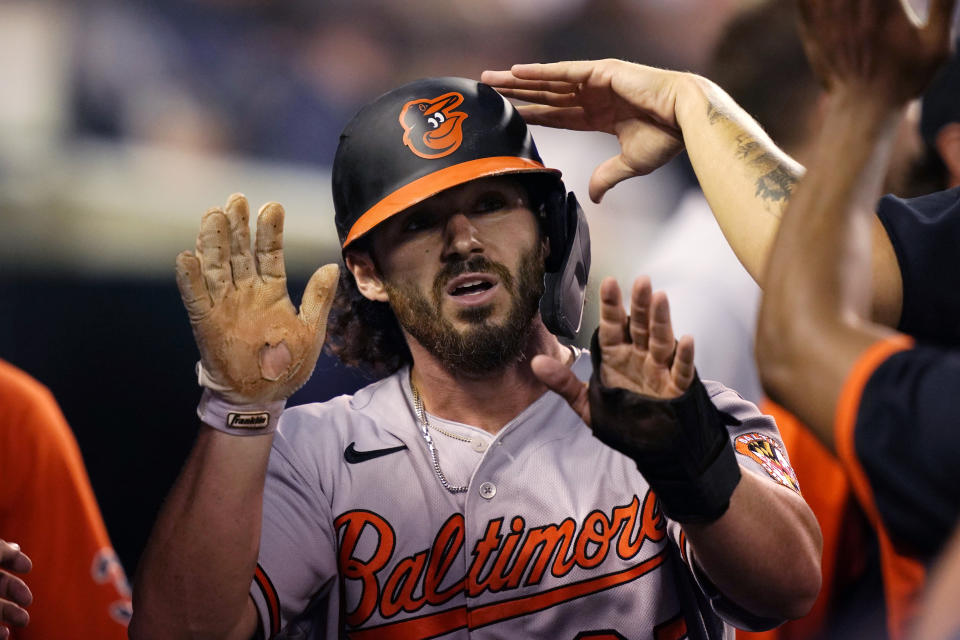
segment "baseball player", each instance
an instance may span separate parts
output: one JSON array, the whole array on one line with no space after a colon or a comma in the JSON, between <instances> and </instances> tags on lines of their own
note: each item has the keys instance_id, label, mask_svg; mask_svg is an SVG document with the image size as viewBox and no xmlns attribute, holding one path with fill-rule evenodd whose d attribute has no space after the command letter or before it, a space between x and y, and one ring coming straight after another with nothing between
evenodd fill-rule
<instances>
[{"instance_id":1,"label":"baseball player","mask_svg":"<svg viewBox=\"0 0 960 640\"><path fill-rule=\"evenodd\" d=\"M762 629L806 612L819 589L819 529L802 498L773 421L723 385L697 378L691 338L674 339L666 297L639 278L631 291L629 317L612 278L601 285L601 320L589 353L559 342L578 331L590 259L588 231L582 211L555 171L544 166L520 114L491 87L466 79L433 77L397 88L363 108L343 133L333 169L336 224L346 263L329 332L331 344L344 360L385 376L352 396L282 411L285 399L308 378L323 341L338 270L328 264L311 277L298 315L286 296L281 241L283 210L268 204L259 213L254 253L249 249L247 201L239 194L204 215L195 253L183 252L177 259L177 279L200 348L201 428L196 445L156 524L140 566L130 637L315 638L731 638L732 625Z\"/></svg>"}]
</instances>

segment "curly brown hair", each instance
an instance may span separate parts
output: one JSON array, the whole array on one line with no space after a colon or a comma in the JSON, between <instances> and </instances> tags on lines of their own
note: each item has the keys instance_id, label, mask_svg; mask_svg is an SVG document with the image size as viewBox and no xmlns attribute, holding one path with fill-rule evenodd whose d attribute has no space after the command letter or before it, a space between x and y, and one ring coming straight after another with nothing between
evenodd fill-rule
<instances>
[{"instance_id":1,"label":"curly brown hair","mask_svg":"<svg viewBox=\"0 0 960 640\"><path fill-rule=\"evenodd\" d=\"M354 276L346 266L342 266L337 290L328 321L326 351L336 356L345 364L359 369L368 376L380 378L391 374L412 361L412 357L397 319L388 303L369 300L358 289Z\"/></svg>"}]
</instances>

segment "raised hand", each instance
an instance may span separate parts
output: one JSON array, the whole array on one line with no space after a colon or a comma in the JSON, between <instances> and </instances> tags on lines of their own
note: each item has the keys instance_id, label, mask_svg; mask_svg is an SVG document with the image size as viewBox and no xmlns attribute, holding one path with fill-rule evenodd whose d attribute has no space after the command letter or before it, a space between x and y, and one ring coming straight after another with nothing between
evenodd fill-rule
<instances>
[{"instance_id":1,"label":"raised hand","mask_svg":"<svg viewBox=\"0 0 960 640\"><path fill-rule=\"evenodd\" d=\"M692 337L686 336L675 342L666 294L662 292L653 293L649 279L643 276L636 280L633 287L629 317L623 307L620 289L613 278L605 278L600 287L601 302L598 340L602 357L600 379L604 386L621 388L650 397L666 399L678 397L686 391L694 378L694 345ZM534 358L531 364L535 375L548 387L562 396L586 423L591 424L586 384L579 381L569 368L549 357L540 355Z\"/></svg>"},{"instance_id":2,"label":"raised hand","mask_svg":"<svg viewBox=\"0 0 960 640\"><path fill-rule=\"evenodd\" d=\"M20 550L19 545L0 540L0 640L5 640L9 635L9 629L4 625L11 625L19 627L27 626L30 617L24 608L32 603L32 594L23 580L12 574L17 573L21 574L29 572L32 567L32 561Z\"/></svg>"},{"instance_id":3,"label":"raised hand","mask_svg":"<svg viewBox=\"0 0 960 640\"><path fill-rule=\"evenodd\" d=\"M177 282L201 355L203 384L234 404L251 404L286 399L309 379L324 341L327 318L337 283L339 270L335 264L325 265L316 271L307 284L298 315L288 296L282 248L284 210L278 203L267 203L258 213L255 250L251 253L247 199L239 194L233 194L224 208L212 208L204 214L194 254L186 250L177 256Z\"/></svg>"},{"instance_id":4,"label":"raised hand","mask_svg":"<svg viewBox=\"0 0 960 640\"><path fill-rule=\"evenodd\" d=\"M675 112L678 88L687 74L663 70L613 59L595 61L578 61L515 65L508 71L485 71L481 76L482 81L494 87L505 96L533 103L517 107L528 123L560 128L601 131L617 136L622 152L598 166L589 182L589 195L594 202L599 202L608 189L627 178L647 174L669 161L684 147Z\"/></svg>"},{"instance_id":5,"label":"raised hand","mask_svg":"<svg viewBox=\"0 0 960 640\"><path fill-rule=\"evenodd\" d=\"M692 336L684 336L679 342L675 340L666 293L660 292L653 293L649 279L641 276L633 285L629 318L622 305L620 290L614 278L607 278L600 284L601 314L598 337L602 355L601 380L605 386L623 388L644 395L666 399L681 396L693 380L694 370L694 345Z\"/></svg>"},{"instance_id":6,"label":"raised hand","mask_svg":"<svg viewBox=\"0 0 960 640\"><path fill-rule=\"evenodd\" d=\"M895 104L907 101L920 93L949 54L951 18L956 0L930 0L928 22L923 26L909 6L901 0L797 0L801 18L801 37L812 66L830 90L845 87L882 99L887 97Z\"/></svg>"}]
</instances>

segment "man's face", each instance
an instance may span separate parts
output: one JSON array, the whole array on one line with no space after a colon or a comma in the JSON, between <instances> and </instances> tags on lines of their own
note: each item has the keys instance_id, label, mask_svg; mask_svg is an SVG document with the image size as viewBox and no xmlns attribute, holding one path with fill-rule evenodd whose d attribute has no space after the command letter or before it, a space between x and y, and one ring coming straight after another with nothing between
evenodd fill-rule
<instances>
[{"instance_id":1,"label":"man's face","mask_svg":"<svg viewBox=\"0 0 960 640\"><path fill-rule=\"evenodd\" d=\"M530 209L525 190L513 179L500 177L477 180L449 189L384 222L374 235L373 246L391 306L402 327L449 369L473 375L496 371L517 359L529 335L543 290L544 249L536 219Z\"/></svg>"}]
</instances>

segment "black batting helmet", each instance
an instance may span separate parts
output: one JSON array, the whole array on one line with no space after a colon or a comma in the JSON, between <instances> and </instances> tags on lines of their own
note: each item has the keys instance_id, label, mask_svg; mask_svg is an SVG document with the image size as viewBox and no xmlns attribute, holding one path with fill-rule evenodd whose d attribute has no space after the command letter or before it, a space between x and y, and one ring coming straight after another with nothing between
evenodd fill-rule
<instances>
[{"instance_id":1,"label":"black batting helmet","mask_svg":"<svg viewBox=\"0 0 960 640\"><path fill-rule=\"evenodd\" d=\"M479 178L511 174L539 174L546 188L543 223L551 244L551 253L546 262L545 291L540 307L546 325L556 334L572 337L579 328L590 258L587 222L573 194L567 194L558 170L545 167L522 117L513 106L490 86L464 78L443 77L418 80L390 91L364 107L348 124L341 135L333 166L332 179L336 227L343 250L386 219L446 189Z\"/></svg>"}]
</instances>

